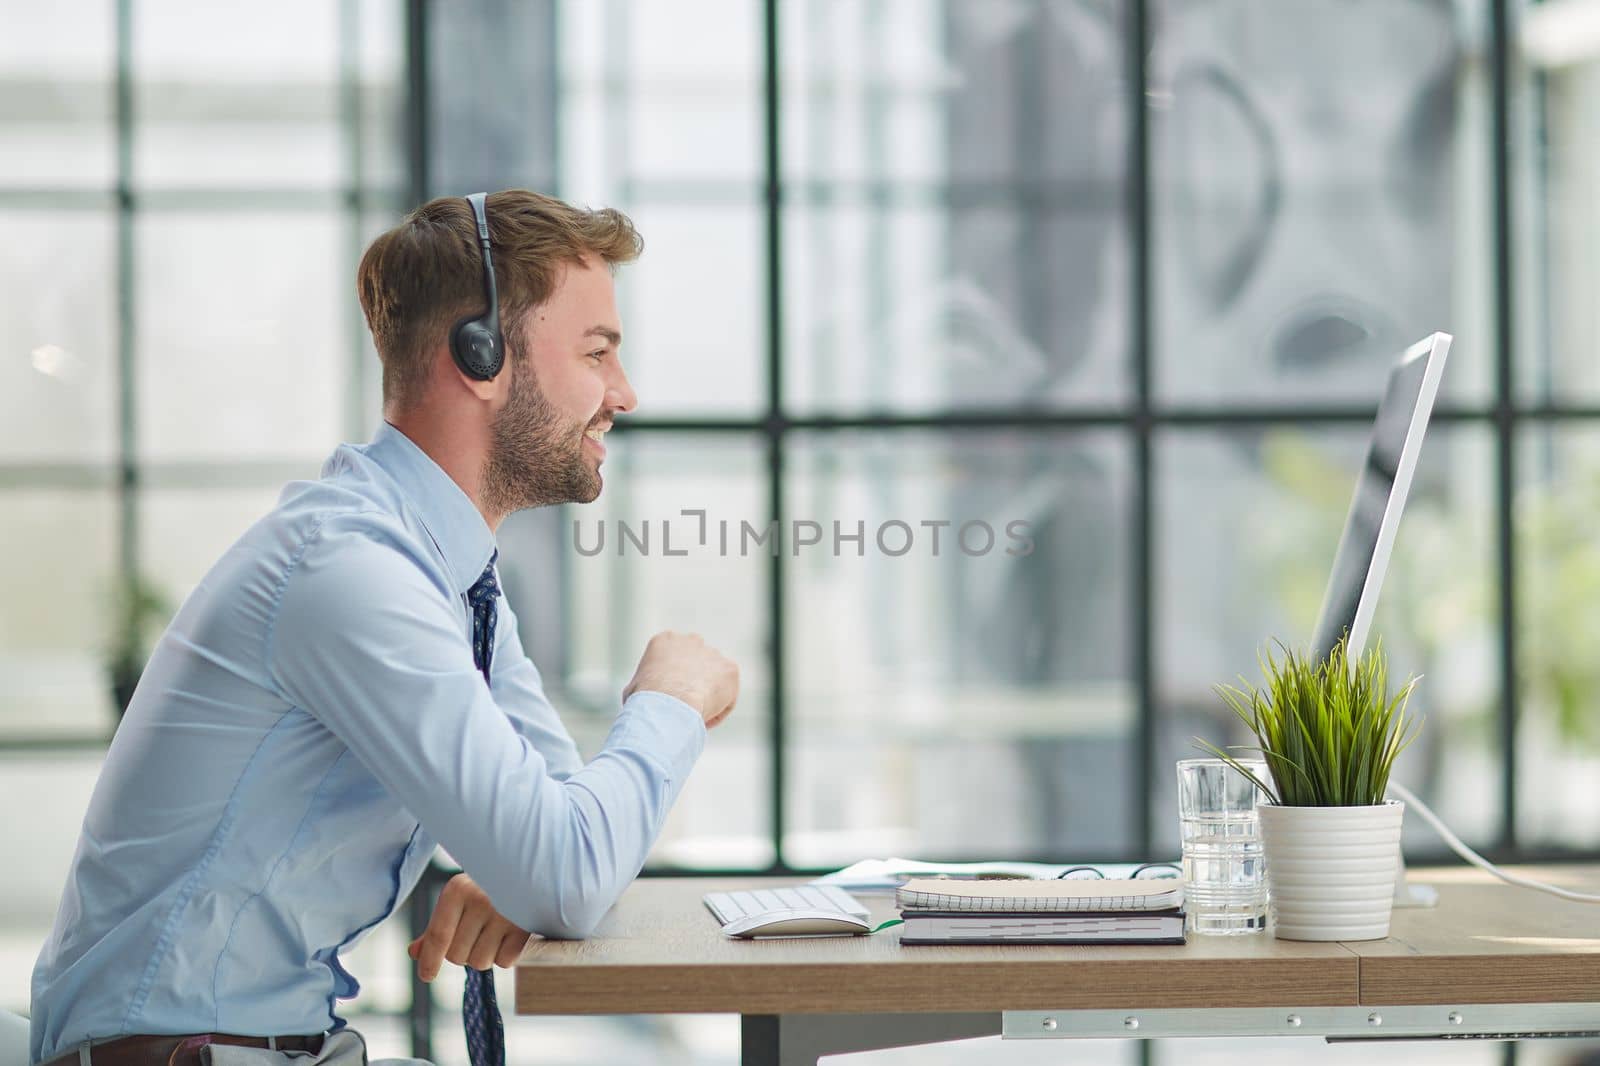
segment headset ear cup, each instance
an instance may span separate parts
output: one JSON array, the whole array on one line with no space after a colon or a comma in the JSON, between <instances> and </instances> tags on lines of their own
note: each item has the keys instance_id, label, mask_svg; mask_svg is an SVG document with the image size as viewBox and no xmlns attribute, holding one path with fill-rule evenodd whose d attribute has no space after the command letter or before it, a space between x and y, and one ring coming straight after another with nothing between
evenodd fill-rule
<instances>
[{"instance_id":1,"label":"headset ear cup","mask_svg":"<svg viewBox=\"0 0 1600 1066\"><path fill-rule=\"evenodd\" d=\"M482 369L483 380L490 380L496 376L500 368L500 362L494 337L487 328L479 324L473 330L472 343L473 353L478 366Z\"/></svg>"},{"instance_id":2,"label":"headset ear cup","mask_svg":"<svg viewBox=\"0 0 1600 1066\"><path fill-rule=\"evenodd\" d=\"M478 318L468 318L459 322L453 327L450 338L450 346L453 358L460 369L469 376L477 380L492 380L498 373L501 367L501 360L491 331Z\"/></svg>"}]
</instances>

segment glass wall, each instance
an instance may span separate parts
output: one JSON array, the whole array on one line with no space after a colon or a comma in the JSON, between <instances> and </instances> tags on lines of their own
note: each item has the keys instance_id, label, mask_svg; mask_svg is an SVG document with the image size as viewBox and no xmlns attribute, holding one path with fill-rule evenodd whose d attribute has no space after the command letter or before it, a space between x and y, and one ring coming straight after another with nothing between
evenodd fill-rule
<instances>
[{"instance_id":1,"label":"glass wall","mask_svg":"<svg viewBox=\"0 0 1600 1066\"><path fill-rule=\"evenodd\" d=\"M1587 594L1599 573L1589 530L1596 506L1600 456L1595 447L1600 423L1571 411L1590 413L1600 404L1600 366L1594 350L1600 318L1592 295L1600 275L1600 221L1592 193L1600 172L1594 129L1600 102L1600 45L1581 29L1593 11L1541 4L1525 11L1520 28L1519 75L1512 85L1514 114L1524 125L1514 130L1515 203L1519 359L1514 367L1517 404L1552 416L1520 423L1515 441L1516 482L1513 509L1517 546L1516 690L1519 713L1513 735L1520 839L1538 845L1600 849L1600 820L1591 797L1600 765L1600 711L1588 675L1594 658L1576 650L1600 633L1600 602Z\"/></svg>"},{"instance_id":2,"label":"glass wall","mask_svg":"<svg viewBox=\"0 0 1600 1066\"><path fill-rule=\"evenodd\" d=\"M1307 641L1386 365L1405 345L1438 328L1456 336L1377 624L1399 672L1421 674L1425 732L1399 771L1468 840L1510 856L1600 856L1600 722L1591 649L1600 639L1600 568L1591 546L1600 450L1595 179L1600 60L1563 6L1500 0L1260 3L1247 0L789 0L233 3L73 0L19 10L0 39L0 335L0 517L7 532L0 624L0 791L7 849L47 857L5 888L3 973L25 975L50 917L82 803L48 827L20 814L45 777L85 801L116 714L118 672L232 539L341 439L365 439L377 420L377 369L350 286L363 245L421 197L519 184L631 213L647 253L618 277L638 413L620 422L597 503L515 516L502 528L503 573L529 648L582 745L593 751L650 633L696 629L742 663L741 711L713 738L650 863L654 872L819 870L866 856L1080 860L1169 857L1174 850L1170 761L1237 735L1212 686L1252 671L1265 641ZM405 1053L403 928L368 942L373 1031ZM719 1055L716 1024L687 1021L648 1036ZM1444 854L1420 823L1407 828L1413 855ZM26 1007L26 978L0 985L0 1007ZM616 1031L574 1027L572 1047L601 1047Z\"/></svg>"},{"instance_id":3,"label":"glass wall","mask_svg":"<svg viewBox=\"0 0 1600 1066\"><path fill-rule=\"evenodd\" d=\"M0 847L11 862L0 889L0 1009L27 1012L31 969L52 919L80 824L127 682L167 618L229 544L273 504L285 480L312 475L340 439L364 439L376 420L374 363L353 296L353 269L366 240L404 208L404 6L397 0L306 0L277 4L68 0L9 7L0 39L0 469L0 674ZM402 940L367 1005L402 1012L409 1002Z\"/></svg>"}]
</instances>

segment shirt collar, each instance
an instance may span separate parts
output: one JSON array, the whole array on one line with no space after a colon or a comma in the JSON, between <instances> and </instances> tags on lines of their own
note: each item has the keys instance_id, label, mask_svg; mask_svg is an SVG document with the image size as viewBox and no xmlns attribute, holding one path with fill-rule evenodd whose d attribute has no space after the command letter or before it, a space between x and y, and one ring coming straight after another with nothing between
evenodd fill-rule
<instances>
[{"instance_id":1,"label":"shirt collar","mask_svg":"<svg viewBox=\"0 0 1600 1066\"><path fill-rule=\"evenodd\" d=\"M412 505L443 556L456 591L463 594L482 576L496 549L495 536L472 501L454 480L422 449L391 424L383 422L365 450L368 457L393 478Z\"/></svg>"}]
</instances>

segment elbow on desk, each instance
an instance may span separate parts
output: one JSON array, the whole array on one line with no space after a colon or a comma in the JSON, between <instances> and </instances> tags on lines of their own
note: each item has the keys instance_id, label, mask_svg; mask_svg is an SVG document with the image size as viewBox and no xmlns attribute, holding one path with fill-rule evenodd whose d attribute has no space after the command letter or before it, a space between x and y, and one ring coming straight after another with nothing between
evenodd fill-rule
<instances>
[{"instance_id":1,"label":"elbow on desk","mask_svg":"<svg viewBox=\"0 0 1600 1066\"><path fill-rule=\"evenodd\" d=\"M582 923L568 923L558 922L546 923L534 931L544 938L554 940L586 940L592 935L598 924L598 918L594 921Z\"/></svg>"},{"instance_id":2,"label":"elbow on desk","mask_svg":"<svg viewBox=\"0 0 1600 1066\"><path fill-rule=\"evenodd\" d=\"M549 939L580 940L589 938L620 895L626 884L612 884L610 878L603 877L593 862L580 865L581 874L564 883L536 885L533 903L533 921L528 930Z\"/></svg>"},{"instance_id":3,"label":"elbow on desk","mask_svg":"<svg viewBox=\"0 0 1600 1066\"><path fill-rule=\"evenodd\" d=\"M582 940L591 936L609 908L610 901L599 899L584 893L533 882L522 881L517 884L503 884L500 893L490 889L490 899L498 914L521 929L547 939Z\"/></svg>"},{"instance_id":4,"label":"elbow on desk","mask_svg":"<svg viewBox=\"0 0 1600 1066\"><path fill-rule=\"evenodd\" d=\"M531 920L524 928L548 939L582 940L589 938L637 874L645 859L642 850L638 854L617 834L615 826L583 800L591 799L586 789L576 789L566 819L553 827L548 839L552 852L561 858L544 877L535 872L531 880L532 895L525 913Z\"/></svg>"},{"instance_id":5,"label":"elbow on desk","mask_svg":"<svg viewBox=\"0 0 1600 1066\"><path fill-rule=\"evenodd\" d=\"M552 906L541 908L530 927L530 931L548 939L571 940L584 940L591 936L610 907L610 901L587 898L578 893L576 899L566 896L557 899Z\"/></svg>"}]
</instances>

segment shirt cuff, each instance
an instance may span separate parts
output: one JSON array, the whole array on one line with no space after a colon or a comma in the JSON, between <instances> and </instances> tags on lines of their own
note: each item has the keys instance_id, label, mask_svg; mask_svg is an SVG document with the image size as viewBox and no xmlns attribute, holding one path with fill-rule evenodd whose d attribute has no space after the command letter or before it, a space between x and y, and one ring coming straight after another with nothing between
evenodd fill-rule
<instances>
[{"instance_id":1,"label":"shirt cuff","mask_svg":"<svg viewBox=\"0 0 1600 1066\"><path fill-rule=\"evenodd\" d=\"M620 746L642 751L658 759L673 780L680 782L685 778L703 750L707 733L704 721L699 712L678 698L657 691L637 691L626 700L605 744L607 748Z\"/></svg>"}]
</instances>

